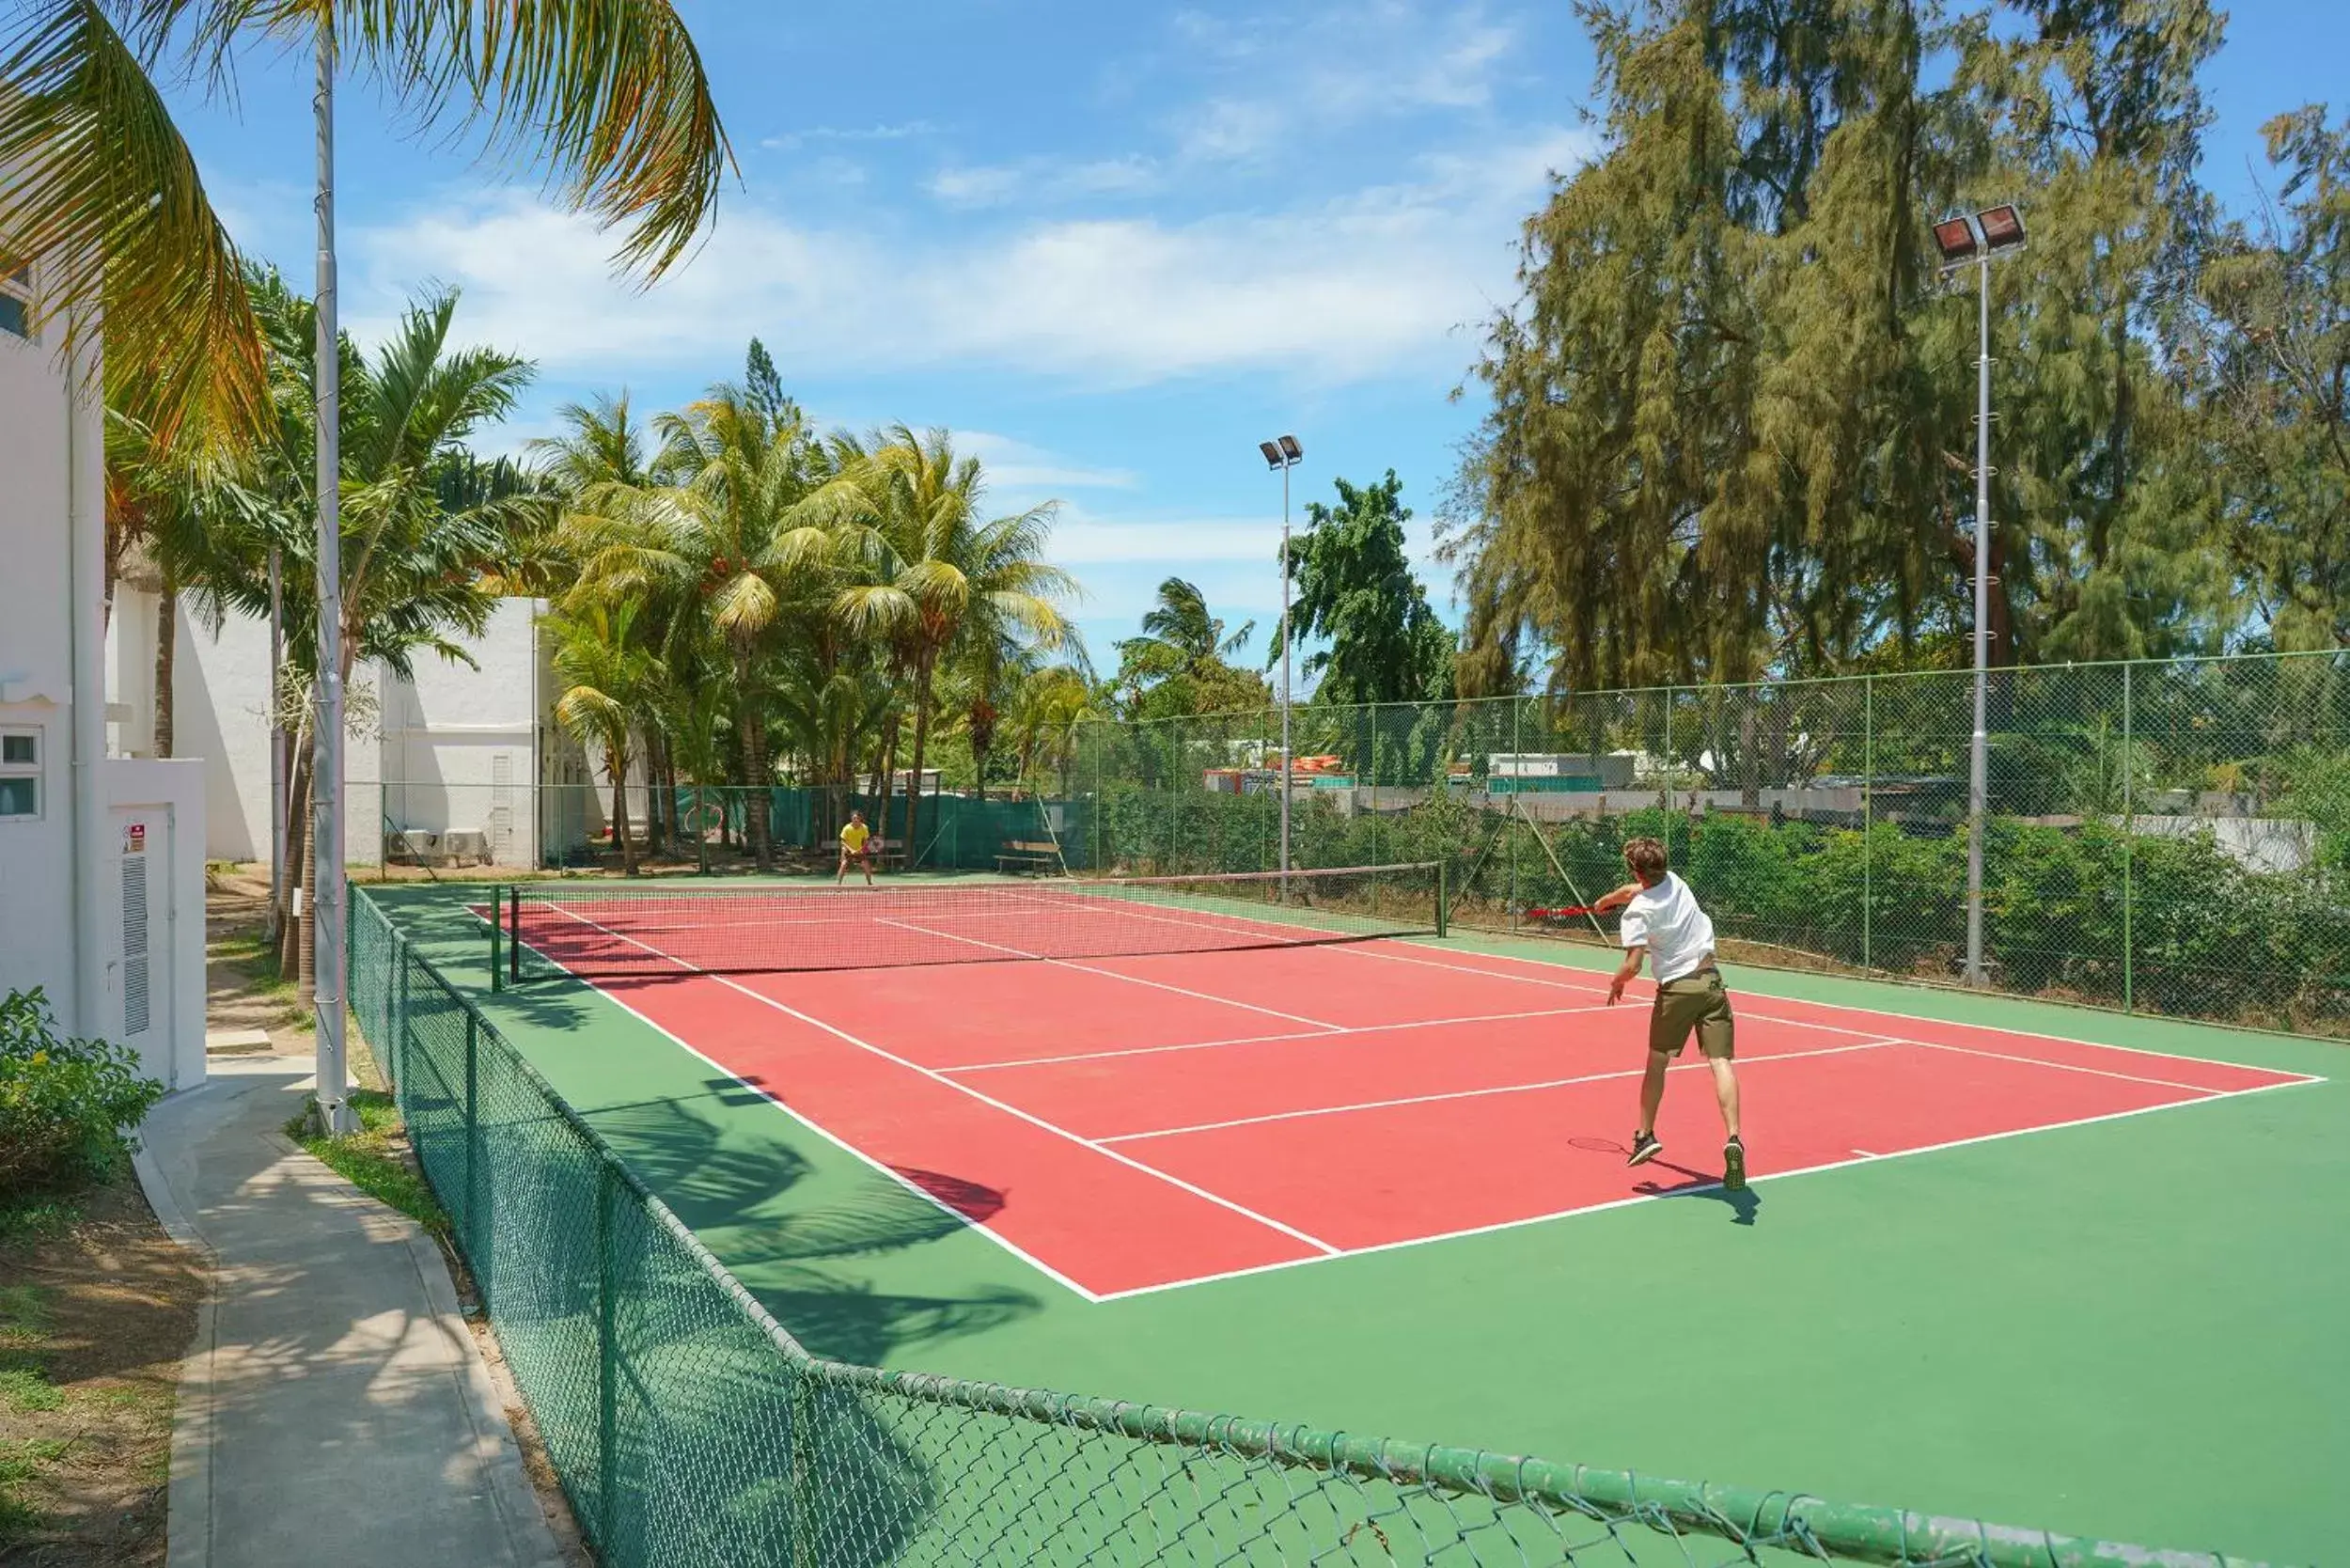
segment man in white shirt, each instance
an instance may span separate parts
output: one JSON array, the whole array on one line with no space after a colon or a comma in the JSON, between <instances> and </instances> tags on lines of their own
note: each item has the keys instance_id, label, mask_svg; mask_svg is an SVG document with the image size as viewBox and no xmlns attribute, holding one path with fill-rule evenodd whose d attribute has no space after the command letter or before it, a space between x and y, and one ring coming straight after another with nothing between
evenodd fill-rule
<instances>
[{"instance_id":1,"label":"man in white shirt","mask_svg":"<svg viewBox=\"0 0 2350 1568\"><path fill-rule=\"evenodd\" d=\"M1724 1186L1734 1190L1746 1186L1745 1152L1740 1134L1738 1088L1734 1069L1734 1021L1715 960L1715 928L1684 881L1668 870L1666 847L1653 838L1639 838L1625 844L1623 857L1636 881L1605 895L1594 907L1599 914L1622 909L1620 932L1626 957L1608 988L1608 1004L1614 1005L1648 958L1657 983L1650 1028L1648 1059L1640 1095L1640 1123L1627 1164L1637 1166L1654 1158L1663 1149L1653 1131L1670 1063L1681 1054L1693 1029L1711 1072L1726 1131Z\"/></svg>"}]
</instances>

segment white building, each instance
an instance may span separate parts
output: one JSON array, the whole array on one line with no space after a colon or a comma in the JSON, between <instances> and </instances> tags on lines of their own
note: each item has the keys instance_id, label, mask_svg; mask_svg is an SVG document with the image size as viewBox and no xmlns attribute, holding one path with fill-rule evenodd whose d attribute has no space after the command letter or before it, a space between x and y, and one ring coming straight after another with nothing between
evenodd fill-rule
<instances>
[{"instance_id":1,"label":"white building","mask_svg":"<svg viewBox=\"0 0 2350 1568\"><path fill-rule=\"evenodd\" d=\"M8 565L0 576L0 992L42 987L70 1035L112 1037L136 1049L145 1072L173 1089L194 1088L204 1077L204 800L201 764L110 759L106 744L108 706L103 669L103 425L96 400L96 353L86 344L69 363L58 333L35 333L41 265L0 255L0 547Z\"/></svg>"},{"instance_id":2,"label":"white building","mask_svg":"<svg viewBox=\"0 0 2350 1568\"><path fill-rule=\"evenodd\" d=\"M511 598L499 604L483 634L466 644L472 666L421 652L406 681L369 661L353 668L352 710L368 716L346 740L345 839L347 863L367 868L384 860L532 868L581 842L603 826L601 811L588 817L594 792L583 752L553 721L554 678L537 619L543 603ZM269 637L266 623L233 614L216 629L181 609L174 666L173 752L204 763L207 805L203 853L212 859L267 863L271 857L272 784L269 758ZM108 663L119 691L131 695L115 709L116 742L127 755L145 756L153 745L157 600L138 588L121 588L108 637Z\"/></svg>"}]
</instances>

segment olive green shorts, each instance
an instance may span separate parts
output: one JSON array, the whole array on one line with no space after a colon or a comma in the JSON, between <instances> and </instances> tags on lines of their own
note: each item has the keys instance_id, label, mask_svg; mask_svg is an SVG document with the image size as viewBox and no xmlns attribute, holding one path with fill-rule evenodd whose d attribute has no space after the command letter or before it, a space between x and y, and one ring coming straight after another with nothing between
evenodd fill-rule
<instances>
[{"instance_id":1,"label":"olive green shorts","mask_svg":"<svg viewBox=\"0 0 2350 1568\"><path fill-rule=\"evenodd\" d=\"M1651 1052L1678 1058L1694 1028L1703 1057L1727 1060L1734 1058L1734 1020L1718 970L1709 966L1693 974L1660 984L1653 1001L1648 1044Z\"/></svg>"}]
</instances>

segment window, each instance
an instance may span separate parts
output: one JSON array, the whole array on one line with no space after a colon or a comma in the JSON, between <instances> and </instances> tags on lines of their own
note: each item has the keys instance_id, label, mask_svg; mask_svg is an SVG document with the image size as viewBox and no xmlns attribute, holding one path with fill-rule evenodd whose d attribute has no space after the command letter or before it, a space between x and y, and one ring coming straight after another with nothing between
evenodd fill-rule
<instances>
[{"instance_id":1,"label":"window","mask_svg":"<svg viewBox=\"0 0 2350 1568\"><path fill-rule=\"evenodd\" d=\"M40 815L40 731L34 729L0 729L0 820L36 818Z\"/></svg>"},{"instance_id":2,"label":"window","mask_svg":"<svg viewBox=\"0 0 2350 1568\"><path fill-rule=\"evenodd\" d=\"M0 332L29 340L32 336L30 319L30 301L33 294L30 265L12 265L0 257Z\"/></svg>"}]
</instances>

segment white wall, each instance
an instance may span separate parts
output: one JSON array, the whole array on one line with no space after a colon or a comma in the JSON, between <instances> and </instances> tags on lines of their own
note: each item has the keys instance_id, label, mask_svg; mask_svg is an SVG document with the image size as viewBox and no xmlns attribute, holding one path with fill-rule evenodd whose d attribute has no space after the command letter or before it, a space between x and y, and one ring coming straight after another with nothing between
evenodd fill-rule
<instances>
[{"instance_id":1,"label":"white wall","mask_svg":"<svg viewBox=\"0 0 2350 1568\"><path fill-rule=\"evenodd\" d=\"M118 880L122 845L109 833L103 1033L129 1043L140 1055L142 1071L172 1090L194 1088L205 1079L205 938L204 766L199 760L111 760L102 764L100 805L114 820L133 808L149 822L168 817L174 823L167 842L149 842L149 897L155 913L149 927L158 933L149 943L151 1027L138 1035L125 1029L125 930Z\"/></svg>"},{"instance_id":2,"label":"white wall","mask_svg":"<svg viewBox=\"0 0 2350 1568\"><path fill-rule=\"evenodd\" d=\"M36 730L42 766L40 815L35 820L0 820L0 990L43 987L66 1028L87 1032L75 1015L72 853L74 818L70 760L71 667L67 425L73 411L54 342L33 342L0 331L0 728ZM102 480L102 431L92 410L81 415L78 438L85 483L95 489Z\"/></svg>"},{"instance_id":3,"label":"white wall","mask_svg":"<svg viewBox=\"0 0 2350 1568\"><path fill-rule=\"evenodd\" d=\"M381 811L399 829L484 834L499 865L525 868L536 863L539 810L537 601L509 598L496 606L482 635L466 645L475 666L453 663L430 654L418 657L409 682L381 675L379 686L383 735L380 753Z\"/></svg>"}]
</instances>

